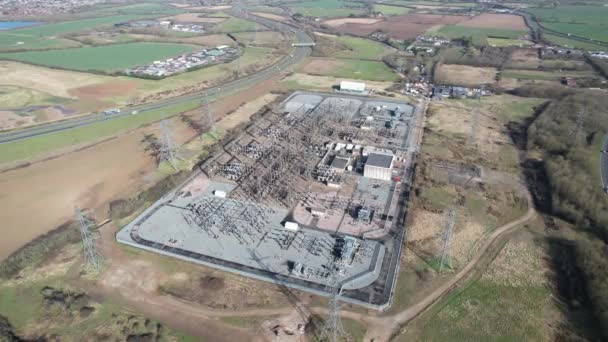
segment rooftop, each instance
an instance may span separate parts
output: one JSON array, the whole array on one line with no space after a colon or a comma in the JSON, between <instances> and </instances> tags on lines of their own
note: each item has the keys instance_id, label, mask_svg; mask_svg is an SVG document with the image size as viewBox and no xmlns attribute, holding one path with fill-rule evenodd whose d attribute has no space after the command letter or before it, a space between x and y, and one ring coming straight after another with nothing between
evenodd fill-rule
<instances>
[{"instance_id":1,"label":"rooftop","mask_svg":"<svg viewBox=\"0 0 608 342\"><path fill-rule=\"evenodd\" d=\"M391 155L375 153L370 153L366 162L366 165L375 166L385 168L390 168L392 164L393 158L393 156Z\"/></svg>"}]
</instances>

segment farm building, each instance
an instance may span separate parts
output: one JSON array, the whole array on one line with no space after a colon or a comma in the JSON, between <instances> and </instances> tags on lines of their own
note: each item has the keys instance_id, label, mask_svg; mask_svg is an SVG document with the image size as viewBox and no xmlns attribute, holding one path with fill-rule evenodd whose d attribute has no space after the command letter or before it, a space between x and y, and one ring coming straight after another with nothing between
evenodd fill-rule
<instances>
[{"instance_id":1,"label":"farm building","mask_svg":"<svg viewBox=\"0 0 608 342\"><path fill-rule=\"evenodd\" d=\"M357 82L341 81L340 86L340 91L350 92L357 93L364 93L365 91L365 83Z\"/></svg>"},{"instance_id":2,"label":"farm building","mask_svg":"<svg viewBox=\"0 0 608 342\"><path fill-rule=\"evenodd\" d=\"M392 155L376 153L370 153L365 164L364 169L364 177L375 179L384 180L391 180L391 176L394 156Z\"/></svg>"}]
</instances>

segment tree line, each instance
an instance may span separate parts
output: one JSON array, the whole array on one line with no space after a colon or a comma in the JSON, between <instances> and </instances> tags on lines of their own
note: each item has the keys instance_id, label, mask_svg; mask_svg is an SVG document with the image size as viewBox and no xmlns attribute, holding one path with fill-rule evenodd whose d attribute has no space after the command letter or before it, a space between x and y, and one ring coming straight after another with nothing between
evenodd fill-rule
<instances>
[{"instance_id":1,"label":"tree line","mask_svg":"<svg viewBox=\"0 0 608 342\"><path fill-rule=\"evenodd\" d=\"M608 337L608 195L604 192L601 180L599 158L604 135L608 133L608 98L603 93L592 91L581 91L554 101L539 116L528 129L528 150L543 150L543 163L551 197L549 205L553 214L571 223L586 233L575 241L575 263L583 277L582 281L591 303L594 314L603 330L604 339Z\"/></svg>"}]
</instances>

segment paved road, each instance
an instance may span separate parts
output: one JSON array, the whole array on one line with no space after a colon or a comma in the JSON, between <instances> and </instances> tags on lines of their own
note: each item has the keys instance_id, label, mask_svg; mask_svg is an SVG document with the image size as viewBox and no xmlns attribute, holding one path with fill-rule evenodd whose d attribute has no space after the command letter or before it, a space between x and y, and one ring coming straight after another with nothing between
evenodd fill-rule
<instances>
[{"instance_id":1,"label":"paved road","mask_svg":"<svg viewBox=\"0 0 608 342\"><path fill-rule=\"evenodd\" d=\"M200 99L204 96L200 93L195 93L172 98L154 103L124 108L121 113L109 114L98 113L80 117L12 131L0 132L0 144L70 129L130 115L132 111L137 111L139 115L145 115L146 112L162 108L183 102ZM251 87L273 76L292 65L301 61L311 54L311 47L297 47L293 54L285 57L278 62L256 73L219 86L207 89L208 96L212 96L221 92L230 92ZM234 8L230 14L239 17L248 18L268 27L284 32L290 32L295 34L297 43L309 43L313 41L305 32L295 27L246 13L239 8Z\"/></svg>"}]
</instances>

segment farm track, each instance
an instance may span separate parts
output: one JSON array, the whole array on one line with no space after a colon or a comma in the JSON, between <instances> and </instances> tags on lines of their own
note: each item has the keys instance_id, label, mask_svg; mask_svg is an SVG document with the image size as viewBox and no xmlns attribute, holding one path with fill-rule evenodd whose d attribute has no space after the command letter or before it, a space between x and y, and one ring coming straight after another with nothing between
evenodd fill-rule
<instances>
[{"instance_id":1,"label":"farm track","mask_svg":"<svg viewBox=\"0 0 608 342\"><path fill-rule=\"evenodd\" d=\"M58 132L84 126L131 115L131 111L137 111L139 115L145 115L145 112L160 109L180 103L195 100L202 100L203 95L198 93L179 96L155 103L125 108L122 112L108 115L101 113L40 125L22 129L0 132L0 144L26 139L41 135ZM278 62L255 73L218 86L206 89L206 94L215 95L221 92L226 93L254 86L260 82L270 78L290 66L300 62L310 55L311 51L310 47L297 47L291 56L286 56ZM282 23L250 14L245 15L241 8L233 8L231 14L236 17L252 19L258 23L275 29L282 32L291 32L295 34L298 43L308 43L314 41L305 32L295 27Z\"/></svg>"}]
</instances>

